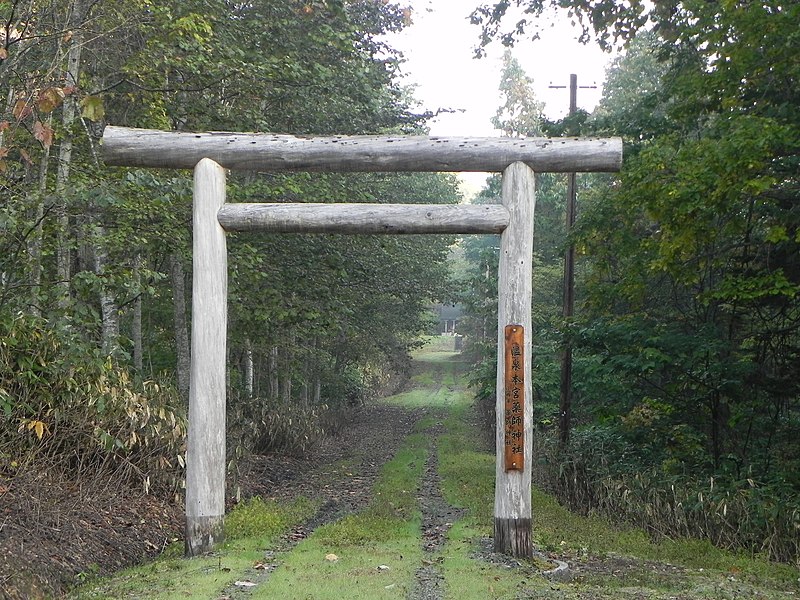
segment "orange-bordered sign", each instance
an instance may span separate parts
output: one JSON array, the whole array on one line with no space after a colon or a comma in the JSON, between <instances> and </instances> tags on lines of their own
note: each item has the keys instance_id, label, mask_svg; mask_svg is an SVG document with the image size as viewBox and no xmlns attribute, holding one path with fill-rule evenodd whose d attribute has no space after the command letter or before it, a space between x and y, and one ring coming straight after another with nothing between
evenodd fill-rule
<instances>
[{"instance_id":1,"label":"orange-bordered sign","mask_svg":"<svg viewBox=\"0 0 800 600\"><path fill-rule=\"evenodd\" d=\"M504 382L505 406L504 440L505 448L505 470L524 470L524 423L525 387L524 328L520 325L506 325L505 330L505 359Z\"/></svg>"}]
</instances>

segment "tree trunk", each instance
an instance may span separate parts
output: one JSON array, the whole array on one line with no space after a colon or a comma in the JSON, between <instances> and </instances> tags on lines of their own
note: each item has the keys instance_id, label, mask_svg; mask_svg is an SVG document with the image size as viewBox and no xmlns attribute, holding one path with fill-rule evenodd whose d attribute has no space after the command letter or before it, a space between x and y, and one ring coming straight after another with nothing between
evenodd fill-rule
<instances>
[{"instance_id":1,"label":"tree trunk","mask_svg":"<svg viewBox=\"0 0 800 600\"><path fill-rule=\"evenodd\" d=\"M291 371L287 365L284 369L281 387L281 396L284 402L290 402L292 395L292 380Z\"/></svg>"},{"instance_id":2,"label":"tree trunk","mask_svg":"<svg viewBox=\"0 0 800 600\"><path fill-rule=\"evenodd\" d=\"M100 292L99 290L102 325L102 348L105 355L116 355L119 348L119 311L113 294L105 281L105 271L108 258L103 242L104 228L98 226L98 234L100 238L94 242L93 248L94 260L94 270L100 281Z\"/></svg>"},{"instance_id":3,"label":"tree trunk","mask_svg":"<svg viewBox=\"0 0 800 600\"><path fill-rule=\"evenodd\" d=\"M284 351L284 359L281 371L282 376L281 391L282 399L286 402L290 402L292 398L292 371L291 364L293 356L291 349L294 345L294 333L290 337L288 348Z\"/></svg>"},{"instance_id":4,"label":"tree trunk","mask_svg":"<svg viewBox=\"0 0 800 600\"><path fill-rule=\"evenodd\" d=\"M301 397L300 399L303 405L303 406L307 407L309 403L309 386L307 380L302 383L301 389Z\"/></svg>"},{"instance_id":5,"label":"tree trunk","mask_svg":"<svg viewBox=\"0 0 800 600\"><path fill-rule=\"evenodd\" d=\"M33 211L34 227L28 241L28 250L30 258L30 274L29 278L32 314L39 316L41 312L39 307L42 272L42 251L44 208L45 199L47 195L47 177L49 169L50 147L45 145L39 167L38 193L36 197L36 204ZM48 125L52 124L52 113L48 118Z\"/></svg>"},{"instance_id":6,"label":"tree trunk","mask_svg":"<svg viewBox=\"0 0 800 600\"><path fill-rule=\"evenodd\" d=\"M69 215L65 200L71 165L72 149L72 127L78 112L77 99L75 94L70 94L65 97L62 108L62 117L63 137L60 144L55 192L58 203L56 210L58 219L57 238L57 286L62 306L66 305L69 296L71 272L70 267L70 238ZM67 54L67 65L64 75L64 85L78 87L80 75L80 65L83 43L83 34L82 30L85 13L84 0L74 0L72 7L72 15L69 23L72 33Z\"/></svg>"},{"instance_id":7,"label":"tree trunk","mask_svg":"<svg viewBox=\"0 0 800 600\"><path fill-rule=\"evenodd\" d=\"M320 375L321 367L321 361L319 361L320 347L319 339L317 337L314 344L315 352L315 360L313 374L314 391L313 392L313 400L314 406L318 406L321 401L321 379Z\"/></svg>"},{"instance_id":8,"label":"tree trunk","mask_svg":"<svg viewBox=\"0 0 800 600\"><path fill-rule=\"evenodd\" d=\"M133 363L136 373L142 377L143 367L142 326L142 296L141 275L142 255L137 252L134 259L134 293L132 327L131 336L133 344Z\"/></svg>"},{"instance_id":9,"label":"tree trunk","mask_svg":"<svg viewBox=\"0 0 800 600\"><path fill-rule=\"evenodd\" d=\"M244 379L245 393L247 398L252 398L254 394L254 365L252 345L250 338L246 338L245 342L244 359L244 371L243 375Z\"/></svg>"},{"instance_id":10,"label":"tree trunk","mask_svg":"<svg viewBox=\"0 0 800 600\"><path fill-rule=\"evenodd\" d=\"M271 350L269 360L269 391L271 399L278 399L279 395L278 363L279 354L279 350L277 346L274 346Z\"/></svg>"},{"instance_id":11,"label":"tree trunk","mask_svg":"<svg viewBox=\"0 0 800 600\"><path fill-rule=\"evenodd\" d=\"M188 400L189 388L190 358L190 351L185 298L185 276L181 257L177 254L173 254L170 258L170 272L173 291L173 306L176 352L176 377L179 394L184 400Z\"/></svg>"}]
</instances>

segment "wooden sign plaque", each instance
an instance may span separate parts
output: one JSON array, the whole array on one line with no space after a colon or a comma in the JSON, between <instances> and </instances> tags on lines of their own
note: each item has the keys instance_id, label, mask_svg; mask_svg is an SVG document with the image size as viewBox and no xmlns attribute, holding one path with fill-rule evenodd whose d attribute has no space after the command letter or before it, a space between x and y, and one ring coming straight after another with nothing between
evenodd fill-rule
<instances>
[{"instance_id":1,"label":"wooden sign plaque","mask_svg":"<svg viewBox=\"0 0 800 600\"><path fill-rule=\"evenodd\" d=\"M505 362L504 379L505 409L504 437L505 451L505 470L524 470L524 423L525 387L524 328L520 325L506 325L505 330Z\"/></svg>"}]
</instances>

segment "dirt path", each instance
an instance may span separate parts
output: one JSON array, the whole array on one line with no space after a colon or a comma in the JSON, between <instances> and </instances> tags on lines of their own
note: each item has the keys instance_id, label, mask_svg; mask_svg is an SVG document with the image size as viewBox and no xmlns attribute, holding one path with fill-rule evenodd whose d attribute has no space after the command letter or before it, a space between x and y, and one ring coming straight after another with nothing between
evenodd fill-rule
<instances>
[{"instance_id":1,"label":"dirt path","mask_svg":"<svg viewBox=\"0 0 800 600\"><path fill-rule=\"evenodd\" d=\"M422 545L424 553L423 563L416 573L416 584L411 597L417 600L438 600L444 597L445 580L440 568L441 558L434 556L444 548L447 532L457 520L463 516L465 511L451 506L443 497L441 487L442 480L438 468L438 437L444 432L440 421L426 430L426 434L432 439L428 459L426 463L422 483L417 496L422 514Z\"/></svg>"},{"instance_id":2,"label":"dirt path","mask_svg":"<svg viewBox=\"0 0 800 600\"><path fill-rule=\"evenodd\" d=\"M268 581L271 574L281 566L283 557L318 527L363 510L373 497L373 488L382 466L392 458L419 420L437 412L430 409L409 409L377 403L364 408L359 415L341 434L327 440L315 453L315 464L296 465L289 471L282 462L263 457L253 462L246 477L247 494L264 494L269 486L269 499L292 500L300 496L316 499L321 502L321 509L310 521L296 527L284 537L280 545L266 552L267 565L251 570L242 578L253 586L229 585L216 600L234 600L250 597L255 589ZM423 431L430 441L421 487L415 493L422 515L421 533L423 558L417 570L411 600L441 600L444 596L444 578L439 565L442 558L436 556L443 548L448 530L465 512L448 504L443 497L437 459L438 437L444 431L440 420Z\"/></svg>"},{"instance_id":3,"label":"dirt path","mask_svg":"<svg viewBox=\"0 0 800 600\"><path fill-rule=\"evenodd\" d=\"M578 517L555 505L538 504L537 516L546 510L549 516L537 523L538 534L550 540L550 555L537 561L520 562L494 553L486 524L488 517L476 524L475 514L485 513L492 500L493 454L476 439L476 429L465 422L469 400L459 379L463 365L430 355L414 376L414 383L401 396L364 406L340 432L324 441L304 460L278 455L254 457L245 465L239 481L244 497L255 496L287 503L299 498L312 498L320 509L308 520L295 526L276 543L259 549L259 559L243 563L242 572L227 573L214 556L211 570L220 573L219 593L208 597L187 591L180 596L209 600L236 600L272 597L282 577L292 584L310 576L297 561L322 525L342 522L343 517L368 514L383 469L416 440L414 484L405 485L418 512L408 521L414 530L403 533L410 544L387 560L393 540L379 539L359 548L343 546L341 553L357 557L355 565L344 555L340 565L326 564L326 551L316 547L312 567L319 582L340 578L327 593L281 594L287 598L347 597L362 579L357 598L404 598L412 600L507 598L562 598L566 600L625 598L635 599L758 598L768 599L800 596L797 586L781 583L765 592L763 580L740 581L740 571L717 573L620 555L610 550L616 530ZM4 556L25 556L25 568L32 573L45 564L43 585L25 590L3 587L12 571L0 570L0 597L19 599L58 595L64 580L94 563L102 571L137 560L173 539L180 506L167 509L150 497L138 502L133 498L119 511L111 510L121 499L112 489L82 505L79 496L61 488L50 493L50 505L42 493L38 507L71 505L71 512L64 511L25 533L23 520L0 519L0 569L21 568L19 563L4 562ZM448 497L454 497L452 483L456 481L470 512L450 506L442 493L442 472L448 479ZM157 585L135 595L95 595L90 589L83 598L152 597L174 598ZM542 574L551 567L569 562L569 571L556 579ZM598 552L587 549L596 533L612 541ZM369 579L382 578L373 592L362 584ZM198 563L178 560L192 569ZM461 471L469 475L453 474L453 464ZM118 541L125 554L112 545Z\"/></svg>"},{"instance_id":4,"label":"dirt path","mask_svg":"<svg viewBox=\"0 0 800 600\"><path fill-rule=\"evenodd\" d=\"M258 495L275 500L290 501L302 496L319 501L321 508L311 520L296 527L282 539L279 545L267 551L264 562L240 577L249 585L243 586L232 582L216 600L237 600L250 597L269 581L272 574L281 567L287 554L318 527L364 510L373 498L373 489L382 467L392 458L420 420L426 418L434 422L422 432L430 442L421 483L415 495L422 517L420 536L423 557L416 570L413 587L408 596L411 600L439 600L444 598L445 582L440 566L442 559L440 555L449 529L465 512L448 505L442 494L437 456L439 436L445 432L441 421L447 411L431 407L408 408L387 404L381 401L365 406L339 434L327 439L314 451L310 461L299 461L277 456L256 457L250 461L242 477L242 492L248 496ZM424 385L427 395L434 397L446 390L442 380L447 370L439 366L428 373L429 379Z\"/></svg>"},{"instance_id":5,"label":"dirt path","mask_svg":"<svg viewBox=\"0 0 800 600\"><path fill-rule=\"evenodd\" d=\"M252 585L242 586L233 582L223 590L216 600L236 600L250 597L256 588L266 583L273 572L281 566L283 557L317 528L363 510L371 500L375 483L384 464L392 458L415 425L427 412L422 409L411 410L379 403L371 403L356 413L351 421L336 435L325 439L313 452L309 460L298 460L275 455L252 458L243 474L241 483L243 494L282 501L291 501L303 496L318 501L321 508L310 520L295 527L282 539L278 546L265 551L265 562L245 573L240 579Z\"/></svg>"},{"instance_id":6,"label":"dirt path","mask_svg":"<svg viewBox=\"0 0 800 600\"><path fill-rule=\"evenodd\" d=\"M241 482L243 495L247 497L258 495L264 498L280 500L291 500L303 496L321 501L323 506L315 521L318 525L364 508L370 499L372 487L383 464L390 460L415 424L424 414L423 410L410 410L378 403L374 403L360 409L353 418L337 435L327 438L311 451L311 455L306 461L274 455L253 458L244 471Z\"/></svg>"}]
</instances>

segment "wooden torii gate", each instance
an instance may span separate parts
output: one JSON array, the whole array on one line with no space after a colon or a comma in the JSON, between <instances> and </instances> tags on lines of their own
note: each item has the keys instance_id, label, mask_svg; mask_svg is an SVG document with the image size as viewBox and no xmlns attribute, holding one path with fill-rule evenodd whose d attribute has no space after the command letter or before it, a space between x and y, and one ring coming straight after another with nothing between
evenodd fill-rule
<instances>
[{"instance_id":1,"label":"wooden torii gate","mask_svg":"<svg viewBox=\"0 0 800 600\"><path fill-rule=\"evenodd\" d=\"M457 233L492 233L501 235L499 267L496 468L494 520L494 546L497 551L520 557L532 556L531 519L532 390L531 381L531 313L533 229L535 198L534 172L606 172L619 170L622 159L621 139L471 138L408 136L365 136L297 137L271 134L167 132L109 126L105 129L102 148L106 164L119 166L194 169L192 329L189 416L186 469L185 555L195 556L212 550L222 542L225 505L227 269L226 232L243 231L366 234ZM226 169L256 171L355 171L502 172L502 205L335 204L317 203L285 204L226 204Z\"/></svg>"}]
</instances>

